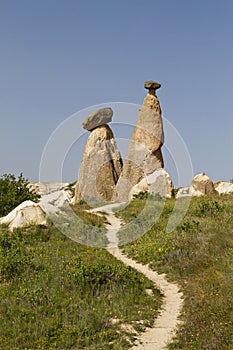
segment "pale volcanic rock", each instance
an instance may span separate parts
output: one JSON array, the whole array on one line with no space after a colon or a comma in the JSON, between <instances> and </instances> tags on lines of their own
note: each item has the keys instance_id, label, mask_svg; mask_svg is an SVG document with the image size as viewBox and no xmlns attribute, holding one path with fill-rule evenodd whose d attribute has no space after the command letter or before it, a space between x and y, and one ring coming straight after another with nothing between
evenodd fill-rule
<instances>
[{"instance_id":1,"label":"pale volcanic rock","mask_svg":"<svg viewBox=\"0 0 233 350\"><path fill-rule=\"evenodd\" d=\"M192 181L192 183L190 187L189 192L191 196L198 196L207 195L216 194L216 192L212 181L205 173L201 173L197 175L196 175Z\"/></svg>"},{"instance_id":2,"label":"pale volcanic rock","mask_svg":"<svg viewBox=\"0 0 233 350\"><path fill-rule=\"evenodd\" d=\"M155 170L152 174L151 174L144 178L137 184L133 187L129 195L129 199L132 199L134 195L136 195L140 193L141 192L147 192L153 195L159 194L160 196L165 198L169 198L173 197L174 188L170 177L168 173L162 168Z\"/></svg>"},{"instance_id":3,"label":"pale volcanic rock","mask_svg":"<svg viewBox=\"0 0 233 350\"><path fill-rule=\"evenodd\" d=\"M117 185L117 195L119 201L126 200L132 187L138 183L145 177L151 174L156 170L163 167L164 165L161 149L164 142L164 135L160 104L155 92L160 86L160 84L152 81L147 81L144 85L149 91L147 95L144 99L143 104L139 111L138 118L132 137L130 141L126 158L124 162L123 169Z\"/></svg>"},{"instance_id":4,"label":"pale volcanic rock","mask_svg":"<svg viewBox=\"0 0 233 350\"><path fill-rule=\"evenodd\" d=\"M219 182L214 184L215 190L216 190L218 194L229 194L233 193L233 183L231 182Z\"/></svg>"},{"instance_id":5,"label":"pale volcanic rock","mask_svg":"<svg viewBox=\"0 0 233 350\"><path fill-rule=\"evenodd\" d=\"M28 188L30 192L34 193L40 196L46 195L63 189L69 185L69 183L61 182L30 182L29 184L28 182L27 188Z\"/></svg>"},{"instance_id":6,"label":"pale volcanic rock","mask_svg":"<svg viewBox=\"0 0 233 350\"><path fill-rule=\"evenodd\" d=\"M105 124L107 124L112 121L113 110L109 107L105 108L103 108L96 111L91 114L84 120L82 124L83 128L89 131L90 131L99 126L101 126Z\"/></svg>"},{"instance_id":7,"label":"pale volcanic rock","mask_svg":"<svg viewBox=\"0 0 233 350\"><path fill-rule=\"evenodd\" d=\"M75 191L75 203L82 199L86 200L88 202L92 200L99 202L106 200L111 200L115 191L115 187L122 169L122 161L121 156L116 144L113 133L109 126L103 125L94 129L89 136L86 144Z\"/></svg>"},{"instance_id":8,"label":"pale volcanic rock","mask_svg":"<svg viewBox=\"0 0 233 350\"><path fill-rule=\"evenodd\" d=\"M31 224L38 225L46 225L47 223L46 215L39 204L29 200L23 202L14 209L6 216L0 219L0 224L8 224L11 231L15 228L19 227L23 227Z\"/></svg>"},{"instance_id":9,"label":"pale volcanic rock","mask_svg":"<svg viewBox=\"0 0 233 350\"><path fill-rule=\"evenodd\" d=\"M190 189L189 187L182 187L184 188L179 188L177 193L176 196L177 199L180 198L191 196L190 191L189 193Z\"/></svg>"}]
</instances>

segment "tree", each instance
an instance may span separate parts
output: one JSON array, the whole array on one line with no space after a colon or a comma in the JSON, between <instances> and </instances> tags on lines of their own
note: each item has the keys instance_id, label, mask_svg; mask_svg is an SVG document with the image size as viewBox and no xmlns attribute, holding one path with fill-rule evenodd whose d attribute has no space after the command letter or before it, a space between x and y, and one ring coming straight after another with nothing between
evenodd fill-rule
<instances>
[{"instance_id":1,"label":"tree","mask_svg":"<svg viewBox=\"0 0 233 350\"><path fill-rule=\"evenodd\" d=\"M29 182L24 177L22 173L18 176L17 180L14 174L5 174L1 176L0 181L0 217L6 215L17 206L25 200L29 200L38 201L38 195L30 192L27 186Z\"/></svg>"}]
</instances>

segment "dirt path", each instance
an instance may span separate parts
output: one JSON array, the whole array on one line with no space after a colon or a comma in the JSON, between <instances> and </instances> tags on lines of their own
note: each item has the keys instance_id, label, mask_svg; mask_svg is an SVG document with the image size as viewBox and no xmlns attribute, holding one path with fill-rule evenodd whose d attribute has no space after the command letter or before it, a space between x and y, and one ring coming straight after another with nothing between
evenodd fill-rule
<instances>
[{"instance_id":1,"label":"dirt path","mask_svg":"<svg viewBox=\"0 0 233 350\"><path fill-rule=\"evenodd\" d=\"M143 265L125 256L117 246L118 242L117 233L121 225L121 220L115 216L112 210L115 207L119 206L119 204L115 204L113 205L109 205L99 208L93 209L92 212L105 211L107 215L109 223L107 236L109 240L108 251L119 260L120 260L125 264L130 266L142 273L149 279L154 282L155 286L160 289L164 296L164 302L159 314L152 328L147 328L147 330L138 337L136 345L131 349L146 350L159 350L166 349L166 346L172 339L179 323L178 318L180 314L182 306L182 294L176 284L167 281L165 274L159 274L148 267L148 265Z\"/></svg>"}]
</instances>

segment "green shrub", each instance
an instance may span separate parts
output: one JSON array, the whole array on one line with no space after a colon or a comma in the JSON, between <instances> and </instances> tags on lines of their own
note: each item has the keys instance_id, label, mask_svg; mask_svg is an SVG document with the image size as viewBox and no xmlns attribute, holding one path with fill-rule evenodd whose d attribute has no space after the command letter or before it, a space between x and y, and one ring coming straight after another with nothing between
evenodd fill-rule
<instances>
[{"instance_id":1,"label":"green shrub","mask_svg":"<svg viewBox=\"0 0 233 350\"><path fill-rule=\"evenodd\" d=\"M177 227L177 231L180 232L184 231L187 232L197 232L197 231L199 227L199 223L200 225L199 221L193 220L189 221L191 220L183 220L183 222Z\"/></svg>"},{"instance_id":2,"label":"green shrub","mask_svg":"<svg viewBox=\"0 0 233 350\"><path fill-rule=\"evenodd\" d=\"M112 264L100 263L102 262L87 263L83 262L80 257L75 259L73 268L69 274L70 278L80 286L84 286L84 290L89 289L93 292L91 293L94 294L98 291L99 292L101 288L109 285L113 283L118 287L127 286L129 287L130 285L142 291L142 288L141 288L143 280L131 267L127 266L121 266Z\"/></svg>"},{"instance_id":3,"label":"green shrub","mask_svg":"<svg viewBox=\"0 0 233 350\"><path fill-rule=\"evenodd\" d=\"M0 240L0 281L9 281L16 277L20 275L26 266L30 263L31 259L30 255L27 252L24 246L20 240L15 233L11 233L6 229L1 231Z\"/></svg>"},{"instance_id":4,"label":"green shrub","mask_svg":"<svg viewBox=\"0 0 233 350\"><path fill-rule=\"evenodd\" d=\"M138 194L134 194L133 197L133 199L144 199L148 198L148 192L139 192Z\"/></svg>"},{"instance_id":5,"label":"green shrub","mask_svg":"<svg viewBox=\"0 0 233 350\"><path fill-rule=\"evenodd\" d=\"M219 202L215 200L216 201L205 201L201 202L197 208L196 213L197 216L201 216L212 215L218 214L224 212L226 207L225 206L224 204L220 204Z\"/></svg>"},{"instance_id":6,"label":"green shrub","mask_svg":"<svg viewBox=\"0 0 233 350\"><path fill-rule=\"evenodd\" d=\"M18 176L17 180L14 174L5 174L1 176L0 181L0 216L4 216L6 215L17 206L24 201L27 200L37 201L39 197L35 194L30 192L27 186L29 182L24 178L22 173Z\"/></svg>"}]
</instances>

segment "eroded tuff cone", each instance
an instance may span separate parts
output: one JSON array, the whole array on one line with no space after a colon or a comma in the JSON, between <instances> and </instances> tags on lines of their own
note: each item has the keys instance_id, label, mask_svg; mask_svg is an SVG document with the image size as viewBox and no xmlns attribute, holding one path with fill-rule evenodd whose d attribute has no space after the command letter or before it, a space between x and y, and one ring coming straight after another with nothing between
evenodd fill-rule
<instances>
[{"instance_id":1,"label":"eroded tuff cone","mask_svg":"<svg viewBox=\"0 0 233 350\"><path fill-rule=\"evenodd\" d=\"M86 200L89 204L98 202L111 200L115 191L115 187L122 169L122 161L121 156L116 144L112 131L108 125L104 125L96 128L92 131L88 138L80 168L79 175L75 191L75 203L82 199Z\"/></svg>"},{"instance_id":2,"label":"eroded tuff cone","mask_svg":"<svg viewBox=\"0 0 233 350\"><path fill-rule=\"evenodd\" d=\"M116 188L117 196L119 201L127 200L132 187L141 181L146 176L150 175L156 170L163 167L164 164L161 150L164 140L163 125L161 115L161 110L158 98L155 94L155 90L159 88L161 85L153 81L147 81L144 85L149 91L143 102L142 106L139 111L138 118L129 146L127 155L124 164L123 169Z\"/></svg>"},{"instance_id":3,"label":"eroded tuff cone","mask_svg":"<svg viewBox=\"0 0 233 350\"><path fill-rule=\"evenodd\" d=\"M84 120L82 124L83 128L89 131L90 131L97 127L108 123L112 121L112 117L113 113L112 109L109 107L107 108L103 108L96 111L91 114Z\"/></svg>"}]
</instances>

